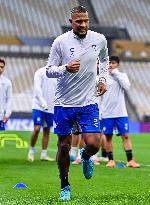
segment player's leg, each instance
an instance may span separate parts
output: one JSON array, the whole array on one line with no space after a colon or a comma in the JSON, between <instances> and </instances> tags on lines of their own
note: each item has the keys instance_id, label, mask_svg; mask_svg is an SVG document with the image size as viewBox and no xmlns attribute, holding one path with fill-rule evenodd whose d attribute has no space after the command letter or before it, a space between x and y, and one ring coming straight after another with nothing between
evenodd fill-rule
<instances>
[{"instance_id":1,"label":"player's leg","mask_svg":"<svg viewBox=\"0 0 150 205\"><path fill-rule=\"evenodd\" d=\"M60 199L64 201L70 199L70 186L68 178L70 162L69 152L70 150L72 137L71 132L72 132L73 124L74 123L72 113L73 115L73 110L72 108L56 107L55 108L54 116L56 125L55 132L58 136L58 145L57 158L56 156L58 166L61 183L61 186Z\"/></svg>"},{"instance_id":2,"label":"player's leg","mask_svg":"<svg viewBox=\"0 0 150 205\"><path fill-rule=\"evenodd\" d=\"M35 149L35 145L37 141L38 135L39 134L42 122L42 120L41 111L33 109L32 112L32 116L34 124L34 129L32 133L30 142L30 146L28 154L28 160L33 162L34 160Z\"/></svg>"},{"instance_id":3,"label":"player's leg","mask_svg":"<svg viewBox=\"0 0 150 205\"><path fill-rule=\"evenodd\" d=\"M43 130L42 145L42 147L40 159L46 161L54 161L54 159L49 157L47 153L47 150L49 141L50 133L50 129L53 125L54 115L50 113L43 112L43 121L44 119Z\"/></svg>"},{"instance_id":4,"label":"player's leg","mask_svg":"<svg viewBox=\"0 0 150 205\"><path fill-rule=\"evenodd\" d=\"M102 139L101 146L101 154L100 161L108 162L108 159L106 149L106 137L102 132L101 135L101 141Z\"/></svg>"},{"instance_id":5,"label":"player's leg","mask_svg":"<svg viewBox=\"0 0 150 205\"><path fill-rule=\"evenodd\" d=\"M79 123L81 127L83 133L84 143L85 141L85 146L82 150L81 148L81 158L83 170L83 173L86 179L90 179L92 177L93 171L93 167L92 163L91 156L95 155L98 151L100 147L100 136L99 129L100 131L99 116L99 111L97 103L83 107L81 110L81 115L78 116Z\"/></svg>"},{"instance_id":6,"label":"player's leg","mask_svg":"<svg viewBox=\"0 0 150 205\"><path fill-rule=\"evenodd\" d=\"M78 147L77 156L75 160L76 161L74 161L71 163L76 165L81 163L81 157L80 153L82 148L85 147L84 139L83 138L82 134L78 134L79 144L78 142Z\"/></svg>"},{"instance_id":7,"label":"player's leg","mask_svg":"<svg viewBox=\"0 0 150 205\"><path fill-rule=\"evenodd\" d=\"M77 131L77 127L76 122L73 127L72 136L72 140L70 154L70 161L75 161L75 160L77 156L78 145L79 139L79 133Z\"/></svg>"},{"instance_id":8,"label":"player's leg","mask_svg":"<svg viewBox=\"0 0 150 205\"><path fill-rule=\"evenodd\" d=\"M113 135L114 119L112 118L105 118L107 119L102 119L103 134L104 134L106 138L105 145L107 155L108 159L108 163L105 165L108 167L115 167L115 162L113 158L113 148L112 139Z\"/></svg>"},{"instance_id":9,"label":"player's leg","mask_svg":"<svg viewBox=\"0 0 150 205\"><path fill-rule=\"evenodd\" d=\"M128 163L127 162L127 166L134 168L137 168L141 166L137 163L135 161L133 158L132 149L132 144L128 134L129 130L129 128L128 117L119 117L121 118L117 118L116 123L118 131L120 134L122 138L123 147L125 151Z\"/></svg>"}]
</instances>

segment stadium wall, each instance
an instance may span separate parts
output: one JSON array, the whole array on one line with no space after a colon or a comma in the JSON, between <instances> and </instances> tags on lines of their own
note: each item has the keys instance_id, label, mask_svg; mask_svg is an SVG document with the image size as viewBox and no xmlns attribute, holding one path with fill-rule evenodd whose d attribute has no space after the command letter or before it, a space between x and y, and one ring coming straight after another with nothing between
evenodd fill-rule
<instances>
[{"instance_id":1,"label":"stadium wall","mask_svg":"<svg viewBox=\"0 0 150 205\"><path fill-rule=\"evenodd\" d=\"M9 118L11 119L7 122L6 126L6 130L10 130L23 131L33 131L33 120L30 118ZM132 134L145 133L150 133L150 122L129 122L130 133ZM53 127L54 128L55 124Z\"/></svg>"}]
</instances>

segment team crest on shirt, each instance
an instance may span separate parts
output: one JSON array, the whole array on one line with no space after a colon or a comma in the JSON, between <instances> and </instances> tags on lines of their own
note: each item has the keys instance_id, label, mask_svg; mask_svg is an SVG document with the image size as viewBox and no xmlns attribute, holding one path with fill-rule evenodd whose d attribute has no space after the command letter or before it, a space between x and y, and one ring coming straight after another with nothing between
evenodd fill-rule
<instances>
[{"instance_id":1,"label":"team crest on shirt","mask_svg":"<svg viewBox=\"0 0 150 205\"><path fill-rule=\"evenodd\" d=\"M73 48L70 48L70 57L74 56L75 48L71 47Z\"/></svg>"},{"instance_id":2,"label":"team crest on shirt","mask_svg":"<svg viewBox=\"0 0 150 205\"><path fill-rule=\"evenodd\" d=\"M92 47L94 50L95 52L96 50L96 45L94 44L93 43Z\"/></svg>"}]
</instances>

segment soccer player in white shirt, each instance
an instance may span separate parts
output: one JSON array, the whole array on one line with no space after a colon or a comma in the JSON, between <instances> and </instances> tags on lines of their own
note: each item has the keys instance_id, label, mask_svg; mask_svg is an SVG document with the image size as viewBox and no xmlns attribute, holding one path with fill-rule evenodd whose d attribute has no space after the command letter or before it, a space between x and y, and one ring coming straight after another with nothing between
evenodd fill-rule
<instances>
[{"instance_id":1,"label":"soccer player in white shirt","mask_svg":"<svg viewBox=\"0 0 150 205\"><path fill-rule=\"evenodd\" d=\"M128 135L129 129L128 116L125 103L124 95L124 91L129 89L130 87L130 83L128 77L126 73L123 73L118 70L120 60L118 56L111 56L109 59L109 75L107 79L107 91L102 97L103 110L102 115L102 121L103 133L105 134L106 138L106 149L109 160L106 166L109 167L115 167L115 162L113 159L113 149L112 142L113 130L117 128L119 135L121 135L124 149L126 153L128 164L127 162L127 166L134 168L137 168L141 166L133 160L132 151L132 147L131 142Z\"/></svg>"},{"instance_id":2,"label":"soccer player in white shirt","mask_svg":"<svg viewBox=\"0 0 150 205\"><path fill-rule=\"evenodd\" d=\"M89 25L89 19L87 10L81 6L72 8L70 20L72 30L65 33L56 38L51 48L48 63L46 67L47 69L46 73L49 78L58 77L56 93L54 116L56 124L55 132L58 136L58 145L57 160L61 182L60 200L70 200L70 185L68 181L69 165L70 167L69 153L71 142L71 133L74 122L78 122L81 128L86 146L81 150L81 158L83 170L83 173L86 179L91 179L93 172L93 167L91 159L91 156L98 152L100 145L99 122L99 113L98 106L95 102L97 97L96 83L96 72L97 56L99 55L102 64L98 87L98 94L101 95L105 92L105 85L107 73L107 62L108 52L106 39L103 35L88 29Z\"/></svg>"},{"instance_id":3,"label":"soccer player in white shirt","mask_svg":"<svg viewBox=\"0 0 150 205\"><path fill-rule=\"evenodd\" d=\"M5 69L5 61L2 59L0 59L0 130L5 130L5 125L7 122L11 114L11 107L12 91L12 84L10 80L3 75L3 73Z\"/></svg>"},{"instance_id":4,"label":"soccer player in white shirt","mask_svg":"<svg viewBox=\"0 0 150 205\"><path fill-rule=\"evenodd\" d=\"M45 68L40 68L35 72L34 79L34 93L32 105L32 116L34 123L34 129L32 133L29 151L28 154L28 160L32 162L34 161L35 147L35 146L41 126L43 126L43 127L42 149L40 159L43 160L50 161L54 161L54 159L50 158L47 154L47 150L49 139L50 129L53 125L54 113L54 101L56 89L57 81L57 79L53 78L47 78L45 70Z\"/></svg>"}]
</instances>

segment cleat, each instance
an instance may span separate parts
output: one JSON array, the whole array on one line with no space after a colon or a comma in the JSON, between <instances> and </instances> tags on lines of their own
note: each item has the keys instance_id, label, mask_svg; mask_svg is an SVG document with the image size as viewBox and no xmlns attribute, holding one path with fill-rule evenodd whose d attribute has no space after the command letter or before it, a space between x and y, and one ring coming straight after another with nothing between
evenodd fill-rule
<instances>
[{"instance_id":1,"label":"cleat","mask_svg":"<svg viewBox=\"0 0 150 205\"><path fill-rule=\"evenodd\" d=\"M106 163L106 167L114 168L115 166L116 165L114 160L109 160L107 164Z\"/></svg>"},{"instance_id":2,"label":"cleat","mask_svg":"<svg viewBox=\"0 0 150 205\"><path fill-rule=\"evenodd\" d=\"M81 159L77 158L76 159L76 160L71 163L75 165L81 164Z\"/></svg>"},{"instance_id":3,"label":"cleat","mask_svg":"<svg viewBox=\"0 0 150 205\"><path fill-rule=\"evenodd\" d=\"M54 159L47 156L42 156L41 155L40 160L45 161L56 161Z\"/></svg>"},{"instance_id":4,"label":"cleat","mask_svg":"<svg viewBox=\"0 0 150 205\"><path fill-rule=\"evenodd\" d=\"M93 164L96 165L100 165L100 164L99 160L94 159L93 161L92 159Z\"/></svg>"},{"instance_id":5,"label":"cleat","mask_svg":"<svg viewBox=\"0 0 150 205\"><path fill-rule=\"evenodd\" d=\"M133 160L129 160L131 161L128 161L126 166L129 167L135 168L139 168L141 166Z\"/></svg>"},{"instance_id":6,"label":"cleat","mask_svg":"<svg viewBox=\"0 0 150 205\"><path fill-rule=\"evenodd\" d=\"M60 200L65 201L71 200L70 199L70 186L69 185L61 189L60 196Z\"/></svg>"},{"instance_id":7,"label":"cleat","mask_svg":"<svg viewBox=\"0 0 150 205\"><path fill-rule=\"evenodd\" d=\"M99 158L100 162L108 162L109 161L108 157L101 157Z\"/></svg>"},{"instance_id":8,"label":"cleat","mask_svg":"<svg viewBox=\"0 0 150 205\"><path fill-rule=\"evenodd\" d=\"M83 175L84 175L86 179L90 179L92 177L93 173L93 164L91 159L87 160L83 159L82 154L85 149L83 147L80 151L82 165L83 171Z\"/></svg>"},{"instance_id":9,"label":"cleat","mask_svg":"<svg viewBox=\"0 0 150 205\"><path fill-rule=\"evenodd\" d=\"M28 161L33 162L34 160L34 154L29 152L28 155Z\"/></svg>"}]
</instances>

